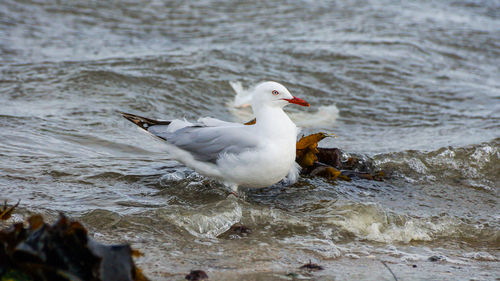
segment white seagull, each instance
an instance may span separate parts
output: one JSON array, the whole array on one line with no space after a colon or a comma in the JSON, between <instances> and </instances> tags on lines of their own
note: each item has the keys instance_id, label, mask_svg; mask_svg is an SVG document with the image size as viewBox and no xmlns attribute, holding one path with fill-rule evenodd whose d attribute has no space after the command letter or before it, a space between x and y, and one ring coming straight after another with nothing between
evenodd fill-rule
<instances>
[{"instance_id":1,"label":"white seagull","mask_svg":"<svg viewBox=\"0 0 500 281\"><path fill-rule=\"evenodd\" d=\"M209 117L201 118L194 124L187 121L178 119L167 121L155 120L126 113L121 114L127 119L153 135L165 141L170 156L203 175L217 179L237 193L239 186L257 188L270 186L280 181L288 175L297 177L298 169L295 163L296 153L296 144L298 129L283 110L287 104L292 103L304 106L310 106L307 102L291 95L289 91L282 85L276 82L264 82L255 87L252 94L251 103L256 121L255 125L246 125L238 123L228 122Z\"/></svg>"}]
</instances>

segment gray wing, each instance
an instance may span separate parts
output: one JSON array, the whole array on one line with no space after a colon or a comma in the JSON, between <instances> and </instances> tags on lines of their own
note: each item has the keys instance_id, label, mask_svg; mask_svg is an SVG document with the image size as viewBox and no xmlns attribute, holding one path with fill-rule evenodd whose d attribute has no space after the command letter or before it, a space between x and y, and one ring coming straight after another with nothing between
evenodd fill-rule
<instances>
[{"instance_id":1,"label":"gray wing","mask_svg":"<svg viewBox=\"0 0 500 281\"><path fill-rule=\"evenodd\" d=\"M252 128L243 125L237 126L214 127L200 126L190 126L182 128L173 132L168 132L166 125L149 126L148 131L172 144L192 154L196 160L215 163L219 156L224 153L234 154L238 154L258 146L258 140L252 132Z\"/></svg>"}]
</instances>

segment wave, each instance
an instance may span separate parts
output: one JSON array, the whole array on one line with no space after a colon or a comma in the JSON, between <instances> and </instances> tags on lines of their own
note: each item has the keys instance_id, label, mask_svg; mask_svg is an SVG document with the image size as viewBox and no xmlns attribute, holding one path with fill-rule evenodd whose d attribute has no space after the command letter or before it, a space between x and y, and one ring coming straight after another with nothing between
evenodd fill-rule
<instances>
[{"instance_id":1,"label":"wave","mask_svg":"<svg viewBox=\"0 0 500 281\"><path fill-rule=\"evenodd\" d=\"M351 235L363 240L386 243L395 243L426 242L441 240L454 240L479 241L495 244L500 240L500 233L493 227L473 225L460 218L450 216L446 214L442 214L429 217L417 217L404 214L398 214L391 211L385 210L379 205L374 203L348 203L348 204L337 206L328 212L332 215L325 219L326 222L341 228L341 230L346 231L349 235L344 234L341 236L348 237Z\"/></svg>"},{"instance_id":2,"label":"wave","mask_svg":"<svg viewBox=\"0 0 500 281\"><path fill-rule=\"evenodd\" d=\"M491 141L464 147L444 147L434 151L426 152L411 150L402 152L383 154L378 155L374 157L374 164L382 169L392 172L410 182L435 183L435 182L446 183L458 183L475 188L489 190L493 190L500 185L500 141L500 137Z\"/></svg>"},{"instance_id":3,"label":"wave","mask_svg":"<svg viewBox=\"0 0 500 281\"><path fill-rule=\"evenodd\" d=\"M333 245L340 244L347 241L358 240L389 244L400 243L405 244L417 242L463 241L485 245L498 245L500 238L500 233L493 225L470 223L465 219L443 214L422 217L396 213L385 209L377 203L325 202L323 208L319 209L308 215L293 213L284 210L253 206L232 200L224 200L205 205L195 209L174 205L158 210L156 214L170 223L188 232L195 237L213 239L228 230L233 224L241 222L250 228L261 229L266 229L267 236L273 237L285 243L291 243L296 240L305 243L308 239L312 239L320 251L324 252L327 246L332 259L339 255Z\"/></svg>"}]
</instances>

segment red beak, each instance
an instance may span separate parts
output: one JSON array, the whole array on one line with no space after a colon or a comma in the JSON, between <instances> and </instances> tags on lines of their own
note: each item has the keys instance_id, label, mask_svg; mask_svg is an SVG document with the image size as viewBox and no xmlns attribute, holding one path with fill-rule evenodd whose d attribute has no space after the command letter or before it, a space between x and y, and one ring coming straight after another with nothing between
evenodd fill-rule
<instances>
[{"instance_id":1,"label":"red beak","mask_svg":"<svg viewBox=\"0 0 500 281\"><path fill-rule=\"evenodd\" d=\"M291 98L293 99L282 99L288 101L290 103L299 104L297 105L305 106L309 107L310 105L309 103L302 99L295 97Z\"/></svg>"}]
</instances>

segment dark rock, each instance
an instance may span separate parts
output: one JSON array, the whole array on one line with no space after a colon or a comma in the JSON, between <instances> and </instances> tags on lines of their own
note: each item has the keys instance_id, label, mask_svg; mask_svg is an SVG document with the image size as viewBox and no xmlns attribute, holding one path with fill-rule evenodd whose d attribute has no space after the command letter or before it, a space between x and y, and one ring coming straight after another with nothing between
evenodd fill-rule
<instances>
[{"instance_id":1,"label":"dark rock","mask_svg":"<svg viewBox=\"0 0 500 281\"><path fill-rule=\"evenodd\" d=\"M352 179L362 179L379 181L383 181L385 178L385 173L382 171L371 173L358 172L354 171L346 170L342 170L342 175L343 175Z\"/></svg>"},{"instance_id":2,"label":"dark rock","mask_svg":"<svg viewBox=\"0 0 500 281\"><path fill-rule=\"evenodd\" d=\"M310 262L300 267L300 269L302 269L310 271L317 271L325 269L321 266L320 265L311 263L311 261L308 261Z\"/></svg>"},{"instance_id":3,"label":"dark rock","mask_svg":"<svg viewBox=\"0 0 500 281\"><path fill-rule=\"evenodd\" d=\"M238 225L236 224L232 226L229 231L230 231L237 234L241 235L246 236L252 233L252 230L249 228L243 225Z\"/></svg>"},{"instance_id":4,"label":"dark rock","mask_svg":"<svg viewBox=\"0 0 500 281\"><path fill-rule=\"evenodd\" d=\"M329 165L337 169L342 169L342 165L341 158L342 152L337 148L322 148L318 147L318 152L317 157L319 162Z\"/></svg>"},{"instance_id":5,"label":"dark rock","mask_svg":"<svg viewBox=\"0 0 500 281\"><path fill-rule=\"evenodd\" d=\"M443 261L447 259L443 256L432 256L427 259L432 262Z\"/></svg>"},{"instance_id":6,"label":"dark rock","mask_svg":"<svg viewBox=\"0 0 500 281\"><path fill-rule=\"evenodd\" d=\"M185 276L185 279L190 281L207 280L208 280L208 276L204 271L200 270L194 270L189 273L189 274Z\"/></svg>"},{"instance_id":7,"label":"dark rock","mask_svg":"<svg viewBox=\"0 0 500 281\"><path fill-rule=\"evenodd\" d=\"M374 172L375 170L372 159L365 156L357 155L352 155L344 162L342 162L342 169L348 170L360 173L366 173L370 174Z\"/></svg>"},{"instance_id":8,"label":"dark rock","mask_svg":"<svg viewBox=\"0 0 500 281\"><path fill-rule=\"evenodd\" d=\"M249 236L252 232L252 230L248 227L238 223L232 226L229 230L219 235L218 238L228 239L235 239Z\"/></svg>"}]
</instances>

